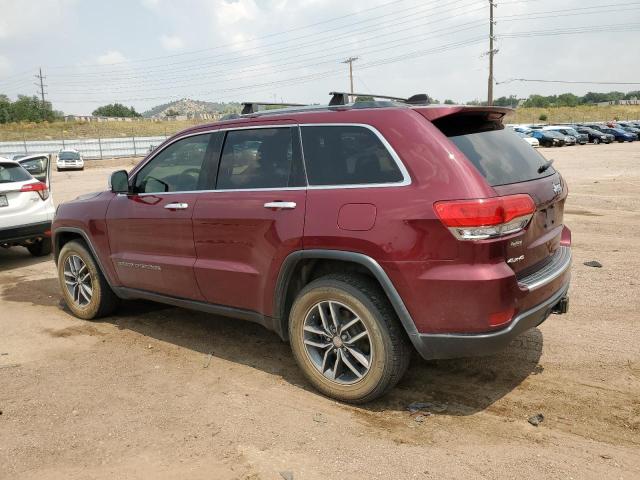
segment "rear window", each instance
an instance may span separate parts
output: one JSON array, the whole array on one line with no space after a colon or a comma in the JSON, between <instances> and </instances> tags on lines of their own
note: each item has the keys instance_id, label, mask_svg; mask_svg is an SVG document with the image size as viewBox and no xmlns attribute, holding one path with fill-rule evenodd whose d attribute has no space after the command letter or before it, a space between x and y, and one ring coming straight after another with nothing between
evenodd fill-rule
<instances>
[{"instance_id":1,"label":"rear window","mask_svg":"<svg viewBox=\"0 0 640 480\"><path fill-rule=\"evenodd\" d=\"M19 182L30 180L32 178L28 172L18 165L5 163L0 163L0 183L4 183Z\"/></svg>"},{"instance_id":2,"label":"rear window","mask_svg":"<svg viewBox=\"0 0 640 480\"><path fill-rule=\"evenodd\" d=\"M75 152L63 151L65 152L60 152L58 156L60 160L78 160L81 158L80 157L79 153Z\"/></svg>"},{"instance_id":3,"label":"rear window","mask_svg":"<svg viewBox=\"0 0 640 480\"><path fill-rule=\"evenodd\" d=\"M488 120L485 114L470 116L463 115L444 117L434 123L464 154L483 176L491 186L496 186L529 181L550 176L556 172L552 167L542 173L538 173L539 168L547 163L546 159L510 129L505 129L501 122Z\"/></svg>"},{"instance_id":4,"label":"rear window","mask_svg":"<svg viewBox=\"0 0 640 480\"><path fill-rule=\"evenodd\" d=\"M403 176L392 156L375 133L367 128L359 126L304 126L302 130L303 149L309 185L358 185L395 183L403 180Z\"/></svg>"}]
</instances>

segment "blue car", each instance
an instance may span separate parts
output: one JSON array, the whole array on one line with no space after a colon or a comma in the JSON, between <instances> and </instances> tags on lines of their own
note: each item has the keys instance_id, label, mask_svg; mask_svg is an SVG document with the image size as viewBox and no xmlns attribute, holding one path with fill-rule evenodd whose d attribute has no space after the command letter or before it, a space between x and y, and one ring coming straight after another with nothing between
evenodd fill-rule
<instances>
[{"instance_id":1,"label":"blue car","mask_svg":"<svg viewBox=\"0 0 640 480\"><path fill-rule=\"evenodd\" d=\"M620 128L602 128L602 132L613 135L616 141L622 143L626 141L631 142L638 140L638 136L635 134L624 130Z\"/></svg>"}]
</instances>

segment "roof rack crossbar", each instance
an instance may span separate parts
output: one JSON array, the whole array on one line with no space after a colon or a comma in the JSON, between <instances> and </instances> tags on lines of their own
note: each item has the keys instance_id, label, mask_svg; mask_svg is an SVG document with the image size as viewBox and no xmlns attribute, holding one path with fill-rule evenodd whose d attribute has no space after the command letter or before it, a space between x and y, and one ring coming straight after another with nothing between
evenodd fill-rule
<instances>
[{"instance_id":1,"label":"roof rack crossbar","mask_svg":"<svg viewBox=\"0 0 640 480\"><path fill-rule=\"evenodd\" d=\"M242 102L243 107L241 114L244 115L256 113L258 112L258 106L266 106L289 107L297 107L306 106L306 104L292 103L263 102Z\"/></svg>"},{"instance_id":2,"label":"roof rack crossbar","mask_svg":"<svg viewBox=\"0 0 640 480\"><path fill-rule=\"evenodd\" d=\"M383 95L368 93L333 92L329 92L332 97L329 103L330 106L341 105L345 105L349 103L349 97L369 97L388 100L396 101L409 104L425 104L429 103L429 97L425 94L417 94L410 97L408 99L404 98L386 95Z\"/></svg>"}]
</instances>

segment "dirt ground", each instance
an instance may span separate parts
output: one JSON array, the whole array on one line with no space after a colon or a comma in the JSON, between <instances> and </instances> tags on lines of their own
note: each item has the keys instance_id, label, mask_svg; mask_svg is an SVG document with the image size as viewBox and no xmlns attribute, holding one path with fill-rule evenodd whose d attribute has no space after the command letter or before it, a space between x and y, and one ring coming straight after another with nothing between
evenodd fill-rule
<instances>
[{"instance_id":1,"label":"dirt ground","mask_svg":"<svg viewBox=\"0 0 640 480\"><path fill-rule=\"evenodd\" d=\"M346 406L316 394L302 377L286 344L260 326L150 303L127 303L116 315L99 322L78 321L61 307L59 290L52 258L34 259L21 248L0 251L0 479L104 479L128 478L248 479L406 479L513 478L640 479L640 170L640 141L633 144L571 147L543 151L563 174L571 187L565 220L574 233L574 259L570 314L551 317L546 323L522 336L501 354L486 359L427 362L415 357L406 377L387 397L363 407ZM83 172L54 173L53 194L58 202L104 187L110 171L131 162L114 161L92 165ZM432 414L418 422L406 409L414 401L433 402ZM526 419L541 412L545 420L534 427ZM602 269L582 265L589 259L602 262Z\"/></svg>"}]
</instances>

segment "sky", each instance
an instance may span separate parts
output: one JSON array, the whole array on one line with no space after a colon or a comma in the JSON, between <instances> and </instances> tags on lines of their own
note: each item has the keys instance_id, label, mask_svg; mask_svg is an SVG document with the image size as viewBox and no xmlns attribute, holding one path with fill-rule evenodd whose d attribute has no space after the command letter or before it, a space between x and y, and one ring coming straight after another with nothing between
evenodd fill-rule
<instances>
[{"instance_id":1,"label":"sky","mask_svg":"<svg viewBox=\"0 0 640 480\"><path fill-rule=\"evenodd\" d=\"M353 55L354 90L405 97L424 92L437 99L461 102L487 99L489 32L489 0L115 0L0 0L0 92L12 97L39 93L35 76L42 67L47 98L55 109L74 114L89 114L100 105L116 102L134 106L139 112L181 97L210 101L280 101L302 103L327 103L330 90L349 90L348 65L342 62ZM515 78L591 82L640 82L640 2L613 0L494 0L496 21L495 96L572 93L583 94L588 91L639 90L640 85L543 83L511 81Z\"/></svg>"}]
</instances>

